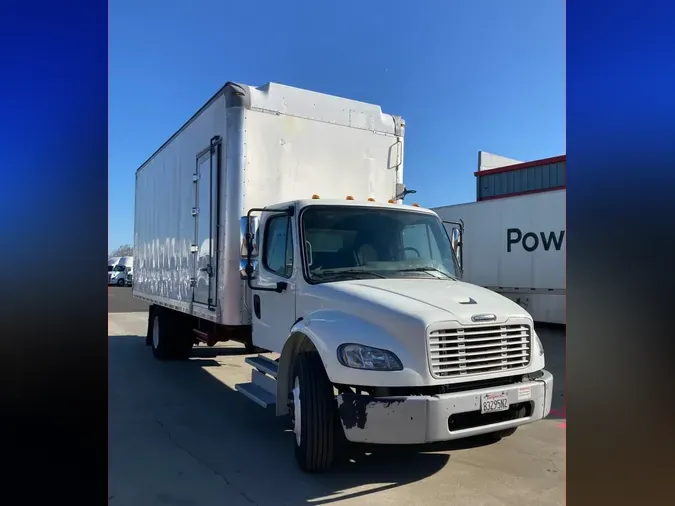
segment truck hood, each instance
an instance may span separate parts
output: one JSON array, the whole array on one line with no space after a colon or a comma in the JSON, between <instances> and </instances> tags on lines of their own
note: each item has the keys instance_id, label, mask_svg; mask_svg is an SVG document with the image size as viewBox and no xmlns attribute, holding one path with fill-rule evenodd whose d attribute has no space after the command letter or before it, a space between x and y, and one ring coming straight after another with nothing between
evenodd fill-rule
<instances>
[{"instance_id":1,"label":"truck hood","mask_svg":"<svg viewBox=\"0 0 675 506\"><path fill-rule=\"evenodd\" d=\"M446 320L455 320L466 325L476 324L470 318L480 314L494 314L498 323L514 317L531 319L530 315L520 306L511 300L485 288L454 280L436 279L388 279L356 280L325 284L337 299L344 304L350 299L353 301L355 312L359 312L356 307L376 305L394 313L405 314L417 319L423 319L425 324Z\"/></svg>"}]
</instances>

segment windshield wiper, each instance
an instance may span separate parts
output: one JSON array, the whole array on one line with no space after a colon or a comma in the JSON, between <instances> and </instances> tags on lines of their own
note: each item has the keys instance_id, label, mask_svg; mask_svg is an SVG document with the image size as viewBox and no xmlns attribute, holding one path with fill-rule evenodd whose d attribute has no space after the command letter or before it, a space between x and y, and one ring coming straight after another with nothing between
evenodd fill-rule
<instances>
[{"instance_id":1,"label":"windshield wiper","mask_svg":"<svg viewBox=\"0 0 675 506\"><path fill-rule=\"evenodd\" d=\"M317 272L311 273L315 276L319 278L323 278L325 274L329 278L340 277L348 277L371 276L384 279L387 278L380 274L376 273L372 271L368 271L353 269L347 270L325 270Z\"/></svg>"},{"instance_id":2,"label":"windshield wiper","mask_svg":"<svg viewBox=\"0 0 675 506\"><path fill-rule=\"evenodd\" d=\"M426 266L411 268L402 269L398 269L397 272L426 272L431 271L440 273L447 277L454 280L458 279L451 275L446 272L434 267Z\"/></svg>"}]
</instances>

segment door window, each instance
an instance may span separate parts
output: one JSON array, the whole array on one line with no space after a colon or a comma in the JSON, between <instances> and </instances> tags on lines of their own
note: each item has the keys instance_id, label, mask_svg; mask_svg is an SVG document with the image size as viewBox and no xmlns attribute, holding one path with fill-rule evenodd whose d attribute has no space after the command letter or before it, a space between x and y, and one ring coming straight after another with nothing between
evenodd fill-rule
<instances>
[{"instance_id":1,"label":"door window","mask_svg":"<svg viewBox=\"0 0 675 506\"><path fill-rule=\"evenodd\" d=\"M293 266L293 247L290 217L284 215L273 217L268 220L264 237L263 265L267 270L285 278L291 277Z\"/></svg>"}]
</instances>

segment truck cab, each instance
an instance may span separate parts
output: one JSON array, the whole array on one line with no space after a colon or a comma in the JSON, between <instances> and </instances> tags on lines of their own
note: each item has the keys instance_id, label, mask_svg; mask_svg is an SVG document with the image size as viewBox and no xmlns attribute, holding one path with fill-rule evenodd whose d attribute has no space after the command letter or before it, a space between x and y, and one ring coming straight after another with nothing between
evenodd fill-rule
<instances>
[{"instance_id":1,"label":"truck cab","mask_svg":"<svg viewBox=\"0 0 675 506\"><path fill-rule=\"evenodd\" d=\"M275 405L277 415L290 414L296 441L296 455L302 467L310 472L327 467L332 459L334 439L340 433L351 442L411 444L447 440L489 433L502 437L513 433L518 426L547 416L551 405L552 376L544 370L544 352L530 316L521 306L493 292L461 281L461 226L453 226L450 234L434 211L395 203L358 202L349 197L344 200L322 200L317 194L311 199L284 203L249 212L245 222L243 277L248 287L247 304L251 311L253 345L280 356L275 360L261 356L246 360L255 368L251 383L237 385L238 390L263 406Z\"/></svg>"}]
</instances>

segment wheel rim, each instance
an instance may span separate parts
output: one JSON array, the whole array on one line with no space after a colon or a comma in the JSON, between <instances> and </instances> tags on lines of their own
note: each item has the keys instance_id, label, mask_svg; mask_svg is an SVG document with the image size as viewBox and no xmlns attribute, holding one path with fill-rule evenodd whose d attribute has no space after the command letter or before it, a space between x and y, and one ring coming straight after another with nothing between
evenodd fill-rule
<instances>
[{"instance_id":1,"label":"wheel rim","mask_svg":"<svg viewBox=\"0 0 675 506\"><path fill-rule=\"evenodd\" d=\"M155 349L157 349L159 345L159 318L156 316L153 321L152 335L153 345Z\"/></svg>"},{"instance_id":2,"label":"wheel rim","mask_svg":"<svg viewBox=\"0 0 675 506\"><path fill-rule=\"evenodd\" d=\"M293 429L296 439L296 443L299 447L301 444L301 409L300 390L299 379L297 376L294 381L294 387L292 391L293 397L293 411L294 423Z\"/></svg>"}]
</instances>

